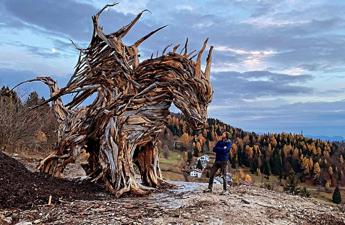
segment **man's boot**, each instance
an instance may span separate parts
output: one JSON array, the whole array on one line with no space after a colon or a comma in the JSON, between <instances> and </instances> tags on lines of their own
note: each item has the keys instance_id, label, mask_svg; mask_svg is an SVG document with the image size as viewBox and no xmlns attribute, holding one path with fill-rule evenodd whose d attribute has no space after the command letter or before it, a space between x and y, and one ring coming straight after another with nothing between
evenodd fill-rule
<instances>
[{"instance_id":1,"label":"man's boot","mask_svg":"<svg viewBox=\"0 0 345 225\"><path fill-rule=\"evenodd\" d=\"M212 193L212 187L208 187L208 188L202 191L205 193Z\"/></svg>"},{"instance_id":2,"label":"man's boot","mask_svg":"<svg viewBox=\"0 0 345 225\"><path fill-rule=\"evenodd\" d=\"M227 190L223 190L220 195L228 195L228 191Z\"/></svg>"}]
</instances>

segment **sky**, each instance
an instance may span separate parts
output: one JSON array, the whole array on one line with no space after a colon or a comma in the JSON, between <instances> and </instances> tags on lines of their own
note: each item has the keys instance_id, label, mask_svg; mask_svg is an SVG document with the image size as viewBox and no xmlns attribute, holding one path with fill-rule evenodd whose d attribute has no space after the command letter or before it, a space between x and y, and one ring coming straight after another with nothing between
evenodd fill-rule
<instances>
[{"instance_id":1,"label":"sky","mask_svg":"<svg viewBox=\"0 0 345 225\"><path fill-rule=\"evenodd\" d=\"M213 100L209 107L209 117L217 118L231 125L245 130L263 133L272 132L288 132L319 136L345 136L345 0L315 0L311 1L293 0L179 0L172 1L144 0L120 0L118 5L104 12L100 21L106 33L114 31L127 24L136 14L145 9L149 10L132 30L124 41L130 45L150 31L164 25L169 25L144 43L140 49L141 59L145 59L154 52L161 51L169 44L183 43L189 37L190 48L198 50L208 36L210 44L214 46L211 80L214 90ZM88 46L92 33L91 16L106 4L112 2L100 0L0 0L0 85L12 86L21 81L42 75L54 77L62 87L72 74L78 57L78 52L71 43L70 39L82 47ZM41 95L48 96L48 91L43 85L31 84L20 87L17 91L24 97L36 89Z\"/></svg>"}]
</instances>

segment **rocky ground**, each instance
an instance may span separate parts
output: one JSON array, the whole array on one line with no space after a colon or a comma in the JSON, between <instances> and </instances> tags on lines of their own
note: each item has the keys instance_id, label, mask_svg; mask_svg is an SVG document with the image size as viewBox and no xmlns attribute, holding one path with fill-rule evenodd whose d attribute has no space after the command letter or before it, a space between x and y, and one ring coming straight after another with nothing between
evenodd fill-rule
<instances>
[{"instance_id":1,"label":"rocky ground","mask_svg":"<svg viewBox=\"0 0 345 225\"><path fill-rule=\"evenodd\" d=\"M345 210L343 205L339 206L316 199L299 197L255 187L245 186L232 187L228 195L220 195L222 185L216 185L213 193L203 193L202 190L206 188L206 184L199 183L173 182L178 188L152 194L145 197L131 197L115 199L98 189L88 188L73 192L75 196L61 198L53 186L47 186L45 193L50 194L58 200L47 206L47 196L42 197L42 201L38 201L33 204L16 205L16 200L1 199L0 224L95 224L340 224L345 224ZM25 194L26 181L20 180L23 191ZM4 190L3 184L8 181L1 180L0 193ZM15 189L12 193L7 190L7 195L14 195ZM60 184L56 184L56 190L60 190ZM90 196L87 198L77 198L81 196ZM35 196L33 192L28 192L29 195ZM71 186L76 185L68 183L67 187ZM1 173L7 173L3 169ZM74 190L66 188L66 191Z\"/></svg>"}]
</instances>

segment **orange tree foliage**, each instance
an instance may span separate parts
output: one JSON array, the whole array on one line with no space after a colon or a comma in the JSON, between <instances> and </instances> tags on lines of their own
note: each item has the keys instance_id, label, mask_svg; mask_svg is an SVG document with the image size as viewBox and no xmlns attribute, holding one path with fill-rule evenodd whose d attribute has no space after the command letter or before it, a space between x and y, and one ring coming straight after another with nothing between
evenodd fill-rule
<instances>
[{"instance_id":1,"label":"orange tree foliage","mask_svg":"<svg viewBox=\"0 0 345 225\"><path fill-rule=\"evenodd\" d=\"M300 174L301 181L310 180L318 184L325 185L327 181L332 180L337 181L331 183L331 186L340 185L345 185L345 167L344 158L345 156L344 143L334 143L305 137L300 134L283 133L277 134L265 134L261 135L251 132L246 132L241 129L232 127L216 119L209 119L207 128L203 130L200 134L193 133L189 128L189 134L198 136L194 146L200 145L202 150L206 142L211 148L215 144L219 135L224 131L229 131L232 135L233 148L230 153L230 160L233 168L240 166L249 167L253 173L259 172L260 173L272 174L286 179L292 169L295 174ZM185 119L179 114L173 114L172 117L177 117L181 122ZM177 134L182 132L183 127L178 127L181 131L174 132Z\"/></svg>"}]
</instances>

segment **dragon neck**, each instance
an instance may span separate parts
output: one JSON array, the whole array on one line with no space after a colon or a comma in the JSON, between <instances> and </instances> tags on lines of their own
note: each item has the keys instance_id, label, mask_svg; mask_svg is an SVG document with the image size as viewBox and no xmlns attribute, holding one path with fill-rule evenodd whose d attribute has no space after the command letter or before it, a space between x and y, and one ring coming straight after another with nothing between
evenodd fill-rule
<instances>
[{"instance_id":1,"label":"dragon neck","mask_svg":"<svg viewBox=\"0 0 345 225\"><path fill-rule=\"evenodd\" d=\"M164 55L160 57L153 59L149 59L142 62L138 67L136 71L137 76L136 81L144 86L142 87L147 87L152 84L156 84L157 87L171 90L180 88L187 83L193 80L195 71L195 64L193 61L186 58L181 55L173 53L169 53L169 55Z\"/></svg>"}]
</instances>

